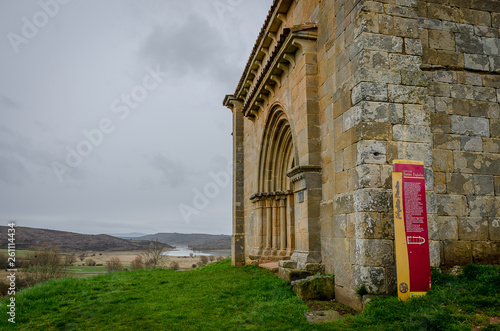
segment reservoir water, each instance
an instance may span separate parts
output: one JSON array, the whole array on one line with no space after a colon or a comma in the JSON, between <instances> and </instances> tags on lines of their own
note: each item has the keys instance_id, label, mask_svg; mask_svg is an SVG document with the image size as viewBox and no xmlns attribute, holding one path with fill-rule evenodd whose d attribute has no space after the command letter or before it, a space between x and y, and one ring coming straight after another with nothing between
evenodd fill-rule
<instances>
[{"instance_id":1,"label":"reservoir water","mask_svg":"<svg viewBox=\"0 0 500 331\"><path fill-rule=\"evenodd\" d=\"M183 256L190 256L190 254L193 254L193 256L230 256L230 251L228 250L214 251L194 251L187 247L181 247L179 246L174 249L169 251L165 253L164 254L168 256L174 256L178 257Z\"/></svg>"}]
</instances>

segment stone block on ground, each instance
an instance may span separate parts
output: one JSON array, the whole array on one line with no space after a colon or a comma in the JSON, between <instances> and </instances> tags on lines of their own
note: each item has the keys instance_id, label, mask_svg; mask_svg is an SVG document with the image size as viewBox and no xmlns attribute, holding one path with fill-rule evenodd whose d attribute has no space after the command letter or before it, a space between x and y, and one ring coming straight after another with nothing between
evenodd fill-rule
<instances>
[{"instance_id":1,"label":"stone block on ground","mask_svg":"<svg viewBox=\"0 0 500 331\"><path fill-rule=\"evenodd\" d=\"M311 311L305 312L305 315L308 322L312 324L332 322L341 318L341 316L339 312L332 310L328 310L326 311Z\"/></svg>"},{"instance_id":2,"label":"stone block on ground","mask_svg":"<svg viewBox=\"0 0 500 331\"><path fill-rule=\"evenodd\" d=\"M314 275L303 279L291 282L292 289L301 299L306 300L318 300L333 299L335 296L335 280L333 276Z\"/></svg>"}]
</instances>

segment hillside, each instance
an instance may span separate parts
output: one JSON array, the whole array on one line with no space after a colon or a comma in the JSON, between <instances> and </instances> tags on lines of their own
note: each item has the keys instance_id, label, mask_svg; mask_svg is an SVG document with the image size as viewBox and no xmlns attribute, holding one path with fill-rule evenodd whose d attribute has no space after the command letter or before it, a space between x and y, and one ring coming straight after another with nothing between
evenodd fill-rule
<instances>
[{"instance_id":1,"label":"hillside","mask_svg":"<svg viewBox=\"0 0 500 331\"><path fill-rule=\"evenodd\" d=\"M90 235L71 232L25 227L16 227L16 249L29 249L36 245L43 243L47 243L57 246L63 250L70 251L106 251L113 250L118 251L137 250L149 244L150 240L130 240L119 238L104 234L94 235ZM7 231L8 227L4 226L0 226L0 238L7 238ZM3 249L7 248L7 240L2 240L0 246ZM169 244L169 248L172 248Z\"/></svg>"},{"instance_id":2,"label":"hillside","mask_svg":"<svg viewBox=\"0 0 500 331\"><path fill-rule=\"evenodd\" d=\"M157 239L162 242L167 243L171 245L178 246L189 247L193 249L200 250L231 249L231 237L227 235L193 234L171 233L158 233L156 234L148 235L136 238L142 240L153 240Z\"/></svg>"}]
</instances>

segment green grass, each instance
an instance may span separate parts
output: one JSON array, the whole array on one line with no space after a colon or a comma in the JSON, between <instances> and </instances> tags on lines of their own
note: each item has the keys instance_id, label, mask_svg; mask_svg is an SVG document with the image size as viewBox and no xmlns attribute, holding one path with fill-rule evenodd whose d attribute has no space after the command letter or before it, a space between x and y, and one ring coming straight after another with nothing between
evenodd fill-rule
<instances>
[{"instance_id":1,"label":"green grass","mask_svg":"<svg viewBox=\"0 0 500 331\"><path fill-rule=\"evenodd\" d=\"M168 269L142 270L102 275L85 278L68 278L53 280L19 292L16 299L16 326L9 325L5 312L7 300L2 300L0 307L0 329L65 330L244 330L248 329L265 330L333 330L337 329L372 330L468 330L475 325L487 326L484 330L494 330L494 326L488 326L485 316L500 316L500 279L498 267L478 266L471 265L466 268L463 276L455 277L433 273L434 288L427 296L413 299L405 303L398 301L396 297L385 297L373 300L363 314L325 325L309 325L304 316L307 306L293 294L287 284L270 273L254 267L235 268L231 266L229 260L220 262L190 271L175 271Z\"/></svg>"}]
</instances>

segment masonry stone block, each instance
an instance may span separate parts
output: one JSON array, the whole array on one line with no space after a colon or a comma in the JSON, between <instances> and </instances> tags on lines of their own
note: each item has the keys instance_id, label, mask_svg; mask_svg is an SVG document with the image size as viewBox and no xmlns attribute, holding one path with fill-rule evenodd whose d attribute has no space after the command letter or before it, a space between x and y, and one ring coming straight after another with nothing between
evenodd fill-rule
<instances>
[{"instance_id":1,"label":"masonry stone block","mask_svg":"<svg viewBox=\"0 0 500 331\"><path fill-rule=\"evenodd\" d=\"M442 240L458 240L458 220L456 216L438 216L437 219L439 235L439 239Z\"/></svg>"},{"instance_id":2,"label":"masonry stone block","mask_svg":"<svg viewBox=\"0 0 500 331\"><path fill-rule=\"evenodd\" d=\"M351 263L364 266L380 267L385 266L390 266L394 264L394 246L392 240L368 239L351 239Z\"/></svg>"},{"instance_id":3,"label":"masonry stone block","mask_svg":"<svg viewBox=\"0 0 500 331\"><path fill-rule=\"evenodd\" d=\"M461 149L465 151L482 152L483 150L483 142L481 137L475 136L461 136Z\"/></svg>"},{"instance_id":4,"label":"masonry stone block","mask_svg":"<svg viewBox=\"0 0 500 331\"><path fill-rule=\"evenodd\" d=\"M494 175L499 173L500 169L500 155L496 154L490 154L470 152L465 151L463 152L458 151L454 151L454 166L456 171L463 173L473 173L487 175Z\"/></svg>"},{"instance_id":5,"label":"masonry stone block","mask_svg":"<svg viewBox=\"0 0 500 331\"><path fill-rule=\"evenodd\" d=\"M405 38L404 41L405 48L407 53L413 55L417 55L422 56L423 54L423 50L422 43L419 39Z\"/></svg>"},{"instance_id":6,"label":"masonry stone block","mask_svg":"<svg viewBox=\"0 0 500 331\"><path fill-rule=\"evenodd\" d=\"M465 53L464 56L464 64L465 68L470 69L484 71L488 71L490 67L490 60L488 56L486 55Z\"/></svg>"},{"instance_id":7,"label":"masonry stone block","mask_svg":"<svg viewBox=\"0 0 500 331\"><path fill-rule=\"evenodd\" d=\"M463 195L467 194L470 195L474 194L474 188L473 179L472 175L468 174L455 173L447 174L447 192L451 194L459 194Z\"/></svg>"},{"instance_id":8,"label":"masonry stone block","mask_svg":"<svg viewBox=\"0 0 500 331\"><path fill-rule=\"evenodd\" d=\"M404 124L411 125L428 125L430 122L430 117L428 111L424 105L410 104L404 104Z\"/></svg>"},{"instance_id":9,"label":"masonry stone block","mask_svg":"<svg viewBox=\"0 0 500 331\"><path fill-rule=\"evenodd\" d=\"M444 265L448 266L465 265L473 262L472 257L472 247L470 241L456 241L446 242L445 240L444 245Z\"/></svg>"},{"instance_id":10,"label":"masonry stone block","mask_svg":"<svg viewBox=\"0 0 500 331\"><path fill-rule=\"evenodd\" d=\"M382 83L365 82L361 82L354 87L352 91L352 104L355 105L361 101L387 101L388 97L387 92L387 85Z\"/></svg>"},{"instance_id":11,"label":"masonry stone block","mask_svg":"<svg viewBox=\"0 0 500 331\"><path fill-rule=\"evenodd\" d=\"M386 141L368 140L364 140L357 143L357 165L368 163L379 164L386 164Z\"/></svg>"},{"instance_id":12,"label":"masonry stone block","mask_svg":"<svg viewBox=\"0 0 500 331\"><path fill-rule=\"evenodd\" d=\"M493 195L495 194L494 189L494 177L490 175L486 176L482 175L473 175L472 177L474 189L474 194L479 196L480 195Z\"/></svg>"},{"instance_id":13,"label":"masonry stone block","mask_svg":"<svg viewBox=\"0 0 500 331\"><path fill-rule=\"evenodd\" d=\"M483 43L481 38L468 33L456 33L455 36L456 47L457 51L465 53L478 54L483 54Z\"/></svg>"},{"instance_id":14,"label":"masonry stone block","mask_svg":"<svg viewBox=\"0 0 500 331\"><path fill-rule=\"evenodd\" d=\"M356 176L354 189L365 188L369 188L369 187L373 188L380 187L381 183L381 166L376 164L362 164L355 168Z\"/></svg>"},{"instance_id":15,"label":"masonry stone block","mask_svg":"<svg viewBox=\"0 0 500 331\"><path fill-rule=\"evenodd\" d=\"M427 96L427 89L423 87L410 86L400 85L388 85L388 100L393 102L400 103L421 104L425 103Z\"/></svg>"},{"instance_id":16,"label":"masonry stone block","mask_svg":"<svg viewBox=\"0 0 500 331\"><path fill-rule=\"evenodd\" d=\"M492 196L467 196L468 204L470 212L470 217L495 217L500 216L500 208L499 201L496 197Z\"/></svg>"},{"instance_id":17,"label":"masonry stone block","mask_svg":"<svg viewBox=\"0 0 500 331\"><path fill-rule=\"evenodd\" d=\"M489 120L484 118L478 118L468 117L457 115L451 115L451 129L452 133L463 135L479 136L488 137L490 136Z\"/></svg>"},{"instance_id":18,"label":"masonry stone block","mask_svg":"<svg viewBox=\"0 0 500 331\"><path fill-rule=\"evenodd\" d=\"M385 51L387 52L402 53L403 39L404 38L387 35L368 33L362 33L361 39L364 50Z\"/></svg>"},{"instance_id":19,"label":"masonry stone block","mask_svg":"<svg viewBox=\"0 0 500 331\"><path fill-rule=\"evenodd\" d=\"M416 160L424 162L424 166L429 167L432 165L432 153L431 144L425 143L400 142L399 142L397 142L398 159Z\"/></svg>"},{"instance_id":20,"label":"masonry stone block","mask_svg":"<svg viewBox=\"0 0 500 331\"><path fill-rule=\"evenodd\" d=\"M453 32L440 30L429 30L429 36L428 34L429 42L429 47L436 49L448 50L455 51L455 37Z\"/></svg>"},{"instance_id":21,"label":"masonry stone block","mask_svg":"<svg viewBox=\"0 0 500 331\"><path fill-rule=\"evenodd\" d=\"M428 81L427 77L424 72L418 71L401 71L401 82L403 85L418 86L428 86Z\"/></svg>"},{"instance_id":22,"label":"masonry stone block","mask_svg":"<svg viewBox=\"0 0 500 331\"><path fill-rule=\"evenodd\" d=\"M429 242L429 248L430 266L433 267L439 267L441 263L441 244L439 241L431 240Z\"/></svg>"},{"instance_id":23,"label":"masonry stone block","mask_svg":"<svg viewBox=\"0 0 500 331\"><path fill-rule=\"evenodd\" d=\"M467 199L464 195L446 194L447 195L442 194L438 194L437 196L438 216L464 216L468 215L468 206Z\"/></svg>"},{"instance_id":24,"label":"masonry stone block","mask_svg":"<svg viewBox=\"0 0 500 331\"><path fill-rule=\"evenodd\" d=\"M354 281L354 285L356 289L362 287L360 286L365 286L369 294L382 294L386 293L386 283L385 281L386 277L384 268L378 267L365 266L355 265L354 268L355 277Z\"/></svg>"},{"instance_id":25,"label":"masonry stone block","mask_svg":"<svg viewBox=\"0 0 500 331\"><path fill-rule=\"evenodd\" d=\"M500 139L494 138L484 138L484 136L482 140L483 142L483 151L486 153L496 153L496 154L500 153Z\"/></svg>"},{"instance_id":26,"label":"masonry stone block","mask_svg":"<svg viewBox=\"0 0 500 331\"><path fill-rule=\"evenodd\" d=\"M500 218L486 218L488 219L489 235L490 240L499 241L500 241Z\"/></svg>"},{"instance_id":27,"label":"masonry stone block","mask_svg":"<svg viewBox=\"0 0 500 331\"><path fill-rule=\"evenodd\" d=\"M460 217L458 222L459 226L459 240L487 240L489 231L488 230L488 223L487 219L480 217Z\"/></svg>"},{"instance_id":28,"label":"masonry stone block","mask_svg":"<svg viewBox=\"0 0 500 331\"><path fill-rule=\"evenodd\" d=\"M437 171L448 173L453 172L454 170L453 155L453 151L449 150L435 149L433 151L432 149L433 159L433 169Z\"/></svg>"},{"instance_id":29,"label":"masonry stone block","mask_svg":"<svg viewBox=\"0 0 500 331\"><path fill-rule=\"evenodd\" d=\"M432 143L432 136L430 127L426 126L412 125L394 125L393 130L393 136L394 140L399 141L415 142L426 143Z\"/></svg>"},{"instance_id":30,"label":"masonry stone block","mask_svg":"<svg viewBox=\"0 0 500 331\"><path fill-rule=\"evenodd\" d=\"M500 261L500 241L472 241L472 249L473 259L474 263L479 264L498 264Z\"/></svg>"},{"instance_id":31,"label":"masonry stone block","mask_svg":"<svg viewBox=\"0 0 500 331\"><path fill-rule=\"evenodd\" d=\"M498 73L500 73L500 56L489 56L489 66L491 71Z\"/></svg>"},{"instance_id":32,"label":"masonry stone block","mask_svg":"<svg viewBox=\"0 0 500 331\"><path fill-rule=\"evenodd\" d=\"M401 76L400 72L378 68L362 67L354 75L354 83L357 84L361 82L375 82L380 83L401 84Z\"/></svg>"}]
</instances>

